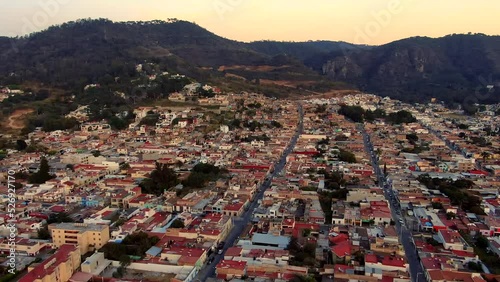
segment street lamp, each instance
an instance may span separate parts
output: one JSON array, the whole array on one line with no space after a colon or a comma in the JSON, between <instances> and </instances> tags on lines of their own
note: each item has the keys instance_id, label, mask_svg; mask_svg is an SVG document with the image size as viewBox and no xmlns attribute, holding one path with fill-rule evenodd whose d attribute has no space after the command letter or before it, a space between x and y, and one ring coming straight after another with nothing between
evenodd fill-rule
<instances>
[{"instance_id":1,"label":"street lamp","mask_svg":"<svg viewBox=\"0 0 500 282\"><path fill-rule=\"evenodd\" d=\"M416 282L420 281L419 280L419 275L423 275L422 271L421 273L420 271L418 274L417 272Z\"/></svg>"}]
</instances>

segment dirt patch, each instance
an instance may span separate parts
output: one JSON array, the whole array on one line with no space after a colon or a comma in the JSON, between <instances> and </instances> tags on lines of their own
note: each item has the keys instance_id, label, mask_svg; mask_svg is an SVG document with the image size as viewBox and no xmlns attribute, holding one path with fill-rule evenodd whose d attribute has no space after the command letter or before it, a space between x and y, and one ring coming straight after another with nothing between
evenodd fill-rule
<instances>
[{"instance_id":1,"label":"dirt patch","mask_svg":"<svg viewBox=\"0 0 500 282\"><path fill-rule=\"evenodd\" d=\"M162 273L141 271L128 269L124 278L131 279L143 279L147 281L151 281L166 282L171 281L176 275L177 274Z\"/></svg>"},{"instance_id":2,"label":"dirt patch","mask_svg":"<svg viewBox=\"0 0 500 282\"><path fill-rule=\"evenodd\" d=\"M227 73L226 72L225 77L229 77L236 78L241 80L246 81L246 78L244 77L229 73Z\"/></svg>"},{"instance_id":3,"label":"dirt patch","mask_svg":"<svg viewBox=\"0 0 500 282\"><path fill-rule=\"evenodd\" d=\"M316 83L313 81L295 81L279 80L275 80L261 79L260 82L261 84L266 85L275 85L293 88L295 88L300 85L310 85Z\"/></svg>"},{"instance_id":4,"label":"dirt patch","mask_svg":"<svg viewBox=\"0 0 500 282\"><path fill-rule=\"evenodd\" d=\"M360 94L361 92L357 90L332 90L324 93L320 93L311 91L305 91L310 94L306 96L302 95L293 95L289 98L293 100L314 99L324 99L337 98L345 96L350 95Z\"/></svg>"},{"instance_id":5,"label":"dirt patch","mask_svg":"<svg viewBox=\"0 0 500 282\"><path fill-rule=\"evenodd\" d=\"M271 66L267 65L253 66L237 65L234 65L230 66L220 66L217 71L232 70L240 70L251 71L268 72L289 67L288 65L278 66Z\"/></svg>"},{"instance_id":6,"label":"dirt patch","mask_svg":"<svg viewBox=\"0 0 500 282\"><path fill-rule=\"evenodd\" d=\"M25 127L25 123L26 117L30 114L34 112L34 110L32 109L18 109L13 112L8 118L5 125L7 128L17 130L23 129Z\"/></svg>"}]
</instances>

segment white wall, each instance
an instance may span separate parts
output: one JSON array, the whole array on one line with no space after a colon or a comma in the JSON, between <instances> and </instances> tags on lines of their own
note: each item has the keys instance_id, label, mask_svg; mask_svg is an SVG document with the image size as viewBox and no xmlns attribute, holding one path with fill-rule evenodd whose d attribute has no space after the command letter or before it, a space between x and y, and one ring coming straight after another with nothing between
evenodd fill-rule
<instances>
[{"instance_id":1,"label":"white wall","mask_svg":"<svg viewBox=\"0 0 500 282\"><path fill-rule=\"evenodd\" d=\"M155 272L168 273L172 273L176 274L180 272L184 269L187 268L193 268L195 267L186 266L168 265L164 264L146 263L132 262L127 268L129 269L147 271ZM112 265L115 267L119 267L120 265L119 261L112 261Z\"/></svg>"}]
</instances>

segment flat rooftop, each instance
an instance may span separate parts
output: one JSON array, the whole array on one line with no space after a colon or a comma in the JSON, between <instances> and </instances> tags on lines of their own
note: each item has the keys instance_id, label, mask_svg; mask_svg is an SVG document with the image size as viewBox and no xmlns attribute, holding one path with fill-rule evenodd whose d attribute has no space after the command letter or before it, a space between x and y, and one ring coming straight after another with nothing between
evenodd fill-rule
<instances>
[{"instance_id":1,"label":"flat rooftop","mask_svg":"<svg viewBox=\"0 0 500 282\"><path fill-rule=\"evenodd\" d=\"M82 233L86 231L99 231L99 232L109 227L108 225L96 224L76 223L54 223L49 225L50 230L51 229L55 229L74 230L79 231Z\"/></svg>"}]
</instances>

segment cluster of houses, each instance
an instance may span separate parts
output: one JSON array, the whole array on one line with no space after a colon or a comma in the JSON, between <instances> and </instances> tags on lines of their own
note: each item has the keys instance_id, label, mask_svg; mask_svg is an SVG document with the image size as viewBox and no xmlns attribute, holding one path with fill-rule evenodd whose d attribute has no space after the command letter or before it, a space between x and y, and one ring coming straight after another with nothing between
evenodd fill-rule
<instances>
[{"instance_id":1,"label":"cluster of houses","mask_svg":"<svg viewBox=\"0 0 500 282\"><path fill-rule=\"evenodd\" d=\"M412 281L408 256L392 214L395 203L402 209L403 223L413 232L412 244L424 272L417 274L428 281L495 281L495 275L478 274L489 270L475 251L471 240L481 235L487 238L490 255L500 254L500 201L498 197L498 137L485 135L465 122L450 122L457 113L451 112L449 119L439 104L421 108L367 94L351 95L329 99L300 101L304 113L301 119L297 101L277 100L254 94L243 94L216 95L199 103L216 107L141 107L134 110L135 119L126 130L114 131L106 122L82 123L80 131L70 133L62 131L30 133L27 144L46 147L44 152L13 152L0 163L1 167L18 172L15 209L16 241L19 272L27 267L27 273L18 281L140 281L132 273L143 272L142 282L157 274L168 275L170 281L195 281L208 268L215 268L215 280L287 281L299 276L315 275L326 281ZM209 164L225 169L225 173L205 183L202 188L185 187L185 181L156 195L145 193L140 185L160 164L169 166L181 181L187 179L196 164ZM341 104L358 105L366 109L384 109L387 113L406 109L418 119L416 123L390 125L381 119L363 125L373 144L375 156L368 149L359 125L336 113ZM159 239L141 256L132 258L124 277L114 280L113 274L122 264L108 258L99 250L107 244L120 244L130 235L140 232ZM416 178L426 174L432 178L474 181L470 192L479 197L481 213L463 209L439 190L428 188ZM23 175L39 172L41 157L47 159L53 178L42 184L30 184ZM285 167L271 179L276 166L296 133L302 118L303 129L292 151L287 155ZM396 198L387 199L371 157L376 157ZM0 215L0 234L8 238L10 215L4 210ZM73 222L52 223L46 226L50 216L67 213ZM202 85L191 85L182 93L171 95L171 99L181 101ZM235 227L241 235L229 246L225 245ZM8 240L1 239L0 252L9 253ZM488 143L481 147L471 141L482 136ZM262 198L257 197L263 184L271 181ZM48 228L50 238L40 238L40 230ZM493 126L496 117L479 117ZM8 186L1 186L2 195L7 195ZM238 224L248 216L250 220L242 227ZM5 196L1 199L5 207L9 199ZM217 263L211 264L215 256L221 256ZM143 122L154 116L155 123ZM480 267L485 271L474 270L473 265ZM206 86L205 91L218 91Z\"/></svg>"},{"instance_id":2,"label":"cluster of houses","mask_svg":"<svg viewBox=\"0 0 500 282\"><path fill-rule=\"evenodd\" d=\"M8 87L4 87L0 86L0 102L7 98L11 96L16 95L24 94L24 91L20 89L12 89Z\"/></svg>"},{"instance_id":3,"label":"cluster of houses","mask_svg":"<svg viewBox=\"0 0 500 282\"><path fill-rule=\"evenodd\" d=\"M482 130L482 126L473 128L472 124L498 124L498 118L487 114L481 114L473 118L461 116L458 111L449 110L438 104L431 104L423 106L412 106L393 100L372 95L356 95L343 98L343 102L349 105L358 105L368 110L384 109L387 113L404 110L410 112L416 117L417 122L406 124L390 124L381 119L377 120L373 123L365 123L365 128L369 135L374 148L373 152L381 170L387 177L387 184L396 196L391 201L401 209L403 219L402 224L412 231L413 236L412 241L423 271L420 276L428 281L497 281L498 277L490 273L495 273L491 260L495 261L499 252L498 246L498 216L495 209L498 205L498 194L499 175L495 169L499 159L497 148L499 140L497 136L488 134ZM368 189L350 189L344 202L357 205L340 212L338 216L333 215L333 224L339 224L339 228L344 224L363 225L367 220L386 229L392 217L383 190L377 187ZM473 184L467 190L468 197L477 197L480 204L472 210L464 210L460 201L449 197L437 188L428 188L417 179L425 176L449 181L466 180ZM387 251L387 247L395 251L390 256L394 258L403 255L401 266L404 265L404 248L399 244L393 246L386 240L392 240L385 229L375 240ZM474 249L474 245L480 236L487 239L486 248L480 251ZM486 139L488 144L474 144L473 137ZM365 256L365 272L368 266L367 262L376 259ZM386 259L377 255L379 264ZM338 202L333 209L339 211Z\"/></svg>"},{"instance_id":4,"label":"cluster of houses","mask_svg":"<svg viewBox=\"0 0 500 282\"><path fill-rule=\"evenodd\" d=\"M299 119L297 104L291 101L277 101L257 94L226 95L234 109L237 104L244 108L251 104L252 112L247 114L226 110L204 110L182 107L178 108L139 108L134 111L138 120L125 131L115 132L105 123L83 123L80 131L72 133L63 131L45 132L38 130L30 134L28 144L46 147L46 152L15 152L2 161L2 166L23 174L38 173L41 158L46 157L53 178L42 184L29 184L25 178L16 179L18 183L15 222L17 229L18 253L28 263L18 264L20 269L29 264L29 273L21 281L89 281L95 277L112 278L108 270L119 267L118 262L107 260L98 250L108 242L120 244L130 233L145 232L160 239L143 257L134 261L129 267L138 271L161 272L173 274L175 281L190 281L205 264L214 247L221 243L232 229L234 218L240 216L254 199L260 186L274 169L274 165L280 158L295 132ZM228 173L216 181L207 183L203 189L184 190L182 183L163 192L161 196L145 194L139 185L156 167L157 163L170 166L181 180L186 179L194 166L201 163L212 164L226 169ZM63 212L69 214L74 223L55 223L48 226L51 240L39 239L39 230L44 228L49 216ZM153 113L160 117L155 125L143 125L140 120ZM4 236L8 236L8 214L3 212L1 231ZM284 262L282 271L290 274L308 272L303 268L286 270ZM90 252L97 252L84 261L75 261L74 258ZM247 129L243 123L259 123L258 129ZM241 120L241 126L230 125L233 119ZM180 220L184 227L171 226ZM45 258L41 263L34 262L41 257ZM252 137L267 137L258 141ZM7 185L0 188L7 193ZM280 211L272 211L277 217ZM226 120L218 119L223 114ZM269 203L265 200L262 209ZM9 200L3 197L4 204Z\"/></svg>"}]
</instances>

